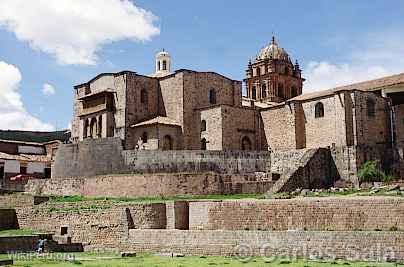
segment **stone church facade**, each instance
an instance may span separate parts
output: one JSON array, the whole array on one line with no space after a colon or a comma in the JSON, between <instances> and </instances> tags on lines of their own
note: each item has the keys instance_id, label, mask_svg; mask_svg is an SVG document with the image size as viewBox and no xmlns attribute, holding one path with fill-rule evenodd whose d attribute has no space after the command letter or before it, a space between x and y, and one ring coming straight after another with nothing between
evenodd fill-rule
<instances>
[{"instance_id":1,"label":"stone church facade","mask_svg":"<svg viewBox=\"0 0 404 267\"><path fill-rule=\"evenodd\" d=\"M156 72L147 76L128 71L101 74L86 83L75 86L74 115L72 126L72 139L74 143L90 138L120 137L126 150L242 150L268 151L328 147L338 151L339 163L344 164L349 176L351 171L356 173L357 167L369 159L384 159L387 149L395 148L397 156L403 157L404 135L404 73L376 80L306 94L302 94L304 78L297 62L293 64L289 54L274 40L261 50L253 62L248 63L245 82L247 91L246 96L242 96L242 82L230 79L214 72L200 72L183 69L171 72L171 58L165 50L156 55Z\"/></svg>"}]
</instances>

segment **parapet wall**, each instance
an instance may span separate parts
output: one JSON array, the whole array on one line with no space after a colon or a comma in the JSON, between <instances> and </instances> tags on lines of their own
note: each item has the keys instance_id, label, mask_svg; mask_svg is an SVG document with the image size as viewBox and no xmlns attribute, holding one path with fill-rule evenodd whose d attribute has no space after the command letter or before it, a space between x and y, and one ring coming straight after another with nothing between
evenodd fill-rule
<instances>
[{"instance_id":1,"label":"parapet wall","mask_svg":"<svg viewBox=\"0 0 404 267\"><path fill-rule=\"evenodd\" d=\"M246 200L214 202L190 202L189 207L190 221L189 219L190 229L197 230L252 230L275 231L296 230L321 231L372 231L381 230L385 231L396 230L404 230L404 199L400 198L378 197L355 197L353 198L306 198L286 200Z\"/></svg>"}]
</instances>

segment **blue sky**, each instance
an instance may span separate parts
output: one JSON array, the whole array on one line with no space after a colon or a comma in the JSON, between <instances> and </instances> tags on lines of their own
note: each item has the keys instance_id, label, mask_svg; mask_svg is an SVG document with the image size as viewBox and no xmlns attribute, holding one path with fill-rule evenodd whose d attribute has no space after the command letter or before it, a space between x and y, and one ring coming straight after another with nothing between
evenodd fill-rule
<instances>
[{"instance_id":1,"label":"blue sky","mask_svg":"<svg viewBox=\"0 0 404 267\"><path fill-rule=\"evenodd\" d=\"M0 128L43 130L67 128L72 115L73 85L87 81L99 73L126 70L132 70L142 74L153 73L155 53L164 48L172 55L174 69L186 68L204 71L215 71L237 80L243 80L248 59L254 57L270 40L273 33L293 59L298 59L307 80L303 91L318 90L362 80L375 78L404 71L404 1L392 0L284 1L221 1L217 0L191 1L144 0L131 2L115 0L58 0L61 6L47 5L51 0L24 1L20 0L2 0L0 6L0 101L9 103L0 108ZM58 49L66 44L72 45L74 50ZM85 17L89 10L93 10L95 19ZM134 12L134 8L143 9L147 16ZM48 83L51 88L44 93L43 86ZM95 37L91 40L85 36L94 32ZM94 10L87 5L98 5ZM83 56L77 56L77 51L83 52Z\"/></svg>"}]
</instances>

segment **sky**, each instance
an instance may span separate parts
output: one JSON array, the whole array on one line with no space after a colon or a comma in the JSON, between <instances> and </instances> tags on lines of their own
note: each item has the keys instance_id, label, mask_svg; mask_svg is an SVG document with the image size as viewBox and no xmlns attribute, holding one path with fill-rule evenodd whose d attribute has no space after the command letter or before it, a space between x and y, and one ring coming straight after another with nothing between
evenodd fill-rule
<instances>
[{"instance_id":1,"label":"sky","mask_svg":"<svg viewBox=\"0 0 404 267\"><path fill-rule=\"evenodd\" d=\"M303 92L328 89L337 86L404 72L404 0L313 0L309 1L287 0L277 1L267 0L245 1L205 0L201 1L165 0L57 0L0 0L0 129L12 129L46 131L66 129L70 126L73 102L73 86L88 81L99 73L129 70L146 75L154 72L154 55L163 48L171 54L174 69L191 69L199 71L214 71L236 80L243 80L248 60L254 58L262 47L266 46L274 34L279 44L287 51L293 60L299 60L305 80Z\"/></svg>"}]
</instances>

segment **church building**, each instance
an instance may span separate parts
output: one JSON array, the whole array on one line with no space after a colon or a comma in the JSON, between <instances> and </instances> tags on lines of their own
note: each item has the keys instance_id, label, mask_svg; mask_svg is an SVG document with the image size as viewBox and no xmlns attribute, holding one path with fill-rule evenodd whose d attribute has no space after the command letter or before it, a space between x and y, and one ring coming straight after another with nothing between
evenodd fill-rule
<instances>
[{"instance_id":1,"label":"church building","mask_svg":"<svg viewBox=\"0 0 404 267\"><path fill-rule=\"evenodd\" d=\"M304 79L298 61L294 63L289 55L273 37L271 42L260 51L253 61L248 62L245 79L246 95L242 96L242 82L226 77L215 72L202 72L184 69L172 71L172 61L169 53L164 50L156 55L155 72L150 75L142 75L132 71L124 71L116 73L102 73L85 83L75 86L74 115L72 126L72 139L74 143L89 139L97 138L120 137L126 150L244 150L267 151L328 147L339 151L347 158L339 161L347 165L345 169L356 171L356 166L370 159L383 159L387 148L395 148L403 158L404 136L404 73L379 79L326 90L303 94Z\"/></svg>"}]
</instances>

